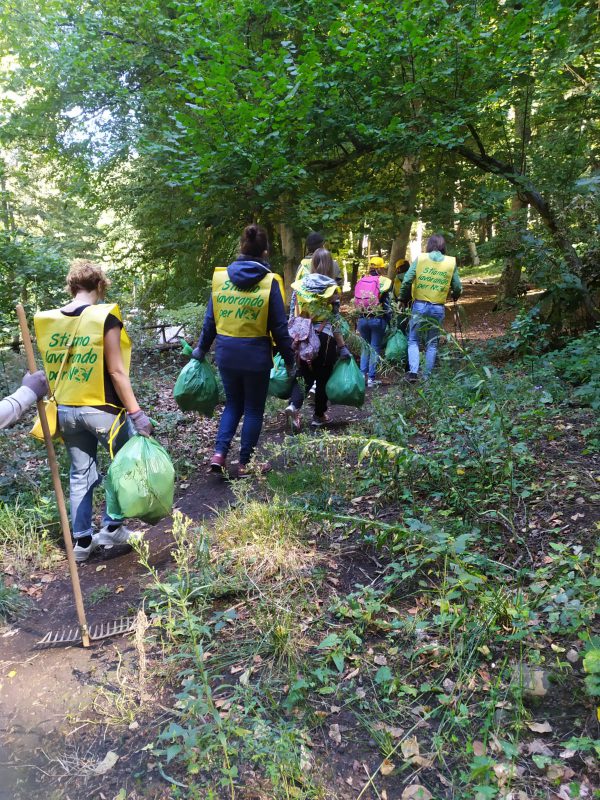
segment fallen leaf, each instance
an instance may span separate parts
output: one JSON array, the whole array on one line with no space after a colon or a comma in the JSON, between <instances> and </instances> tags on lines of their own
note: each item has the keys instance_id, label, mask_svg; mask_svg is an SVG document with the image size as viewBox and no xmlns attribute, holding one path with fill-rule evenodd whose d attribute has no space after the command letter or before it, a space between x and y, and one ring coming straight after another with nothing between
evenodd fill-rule
<instances>
[{"instance_id":1,"label":"fallen leaf","mask_svg":"<svg viewBox=\"0 0 600 800\"><path fill-rule=\"evenodd\" d=\"M401 800L432 800L433 796L425 787L420 784L412 784L405 788L401 796Z\"/></svg>"},{"instance_id":2,"label":"fallen leaf","mask_svg":"<svg viewBox=\"0 0 600 800\"><path fill-rule=\"evenodd\" d=\"M537 755L552 756L554 752L541 740L537 739L530 742L526 744L527 752L531 755Z\"/></svg>"},{"instance_id":3,"label":"fallen leaf","mask_svg":"<svg viewBox=\"0 0 600 800\"><path fill-rule=\"evenodd\" d=\"M559 753L559 757L566 760L572 758L576 755L576 751L565 749Z\"/></svg>"},{"instance_id":4,"label":"fallen leaf","mask_svg":"<svg viewBox=\"0 0 600 800\"><path fill-rule=\"evenodd\" d=\"M338 745L340 745L342 740L340 728L339 724L334 724L330 726L328 733L329 737Z\"/></svg>"},{"instance_id":5,"label":"fallen leaf","mask_svg":"<svg viewBox=\"0 0 600 800\"><path fill-rule=\"evenodd\" d=\"M526 723L528 728L533 732L542 733L548 733L553 731L552 726L547 722L539 723L534 722L530 723Z\"/></svg>"},{"instance_id":6,"label":"fallen leaf","mask_svg":"<svg viewBox=\"0 0 600 800\"><path fill-rule=\"evenodd\" d=\"M108 565L104 564L102 565L98 565L96 568L96 572L99 572L106 569Z\"/></svg>"},{"instance_id":7,"label":"fallen leaf","mask_svg":"<svg viewBox=\"0 0 600 800\"><path fill-rule=\"evenodd\" d=\"M98 775L102 775L106 774L109 770L113 768L119 759L119 756L113 751L108 751L106 755L102 761L97 764L93 770L94 774Z\"/></svg>"},{"instance_id":8,"label":"fallen leaf","mask_svg":"<svg viewBox=\"0 0 600 800\"><path fill-rule=\"evenodd\" d=\"M483 742L475 740L472 745L474 755L478 757L484 756L486 753L486 747Z\"/></svg>"},{"instance_id":9,"label":"fallen leaf","mask_svg":"<svg viewBox=\"0 0 600 800\"><path fill-rule=\"evenodd\" d=\"M374 660L374 663L380 666L384 666L387 665L387 658L383 655L376 655L373 660Z\"/></svg>"},{"instance_id":10,"label":"fallen leaf","mask_svg":"<svg viewBox=\"0 0 600 800\"><path fill-rule=\"evenodd\" d=\"M15 677L17 673L16 670L11 670L7 675L8 678L13 678Z\"/></svg>"},{"instance_id":11,"label":"fallen leaf","mask_svg":"<svg viewBox=\"0 0 600 800\"><path fill-rule=\"evenodd\" d=\"M115 590L115 594L119 594L123 592L124 592L124 586L117 586Z\"/></svg>"},{"instance_id":12,"label":"fallen leaf","mask_svg":"<svg viewBox=\"0 0 600 800\"><path fill-rule=\"evenodd\" d=\"M385 758L381 765L380 770L381 774L385 776L389 775L394 771L395 766L392 762Z\"/></svg>"},{"instance_id":13,"label":"fallen leaf","mask_svg":"<svg viewBox=\"0 0 600 800\"><path fill-rule=\"evenodd\" d=\"M401 751L405 759L405 760L409 761L416 756L418 756L420 751L418 742L416 737L414 736L408 738L401 743Z\"/></svg>"},{"instance_id":14,"label":"fallen leaf","mask_svg":"<svg viewBox=\"0 0 600 800\"><path fill-rule=\"evenodd\" d=\"M250 668L243 672L239 679L239 683L243 686L247 686L249 682L251 672Z\"/></svg>"}]
</instances>

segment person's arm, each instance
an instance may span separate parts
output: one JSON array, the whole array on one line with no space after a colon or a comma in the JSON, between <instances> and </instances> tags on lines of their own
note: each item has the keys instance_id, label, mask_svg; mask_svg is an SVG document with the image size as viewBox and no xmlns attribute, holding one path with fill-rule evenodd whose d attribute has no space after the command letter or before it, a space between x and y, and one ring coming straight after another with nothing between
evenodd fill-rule
<instances>
[{"instance_id":1,"label":"person's arm","mask_svg":"<svg viewBox=\"0 0 600 800\"><path fill-rule=\"evenodd\" d=\"M121 401L137 433L149 437L153 431L153 427L147 415L141 410L134 393L122 359L120 339L121 335L121 326L113 326L106 331L104 337L104 358L106 367L114 386L117 395Z\"/></svg>"},{"instance_id":2,"label":"person's arm","mask_svg":"<svg viewBox=\"0 0 600 800\"><path fill-rule=\"evenodd\" d=\"M192 357L201 361L205 358L206 354L210 349L216 336L216 324L214 316L212 297L211 293L206 311L201 334L197 345L192 353Z\"/></svg>"},{"instance_id":3,"label":"person's arm","mask_svg":"<svg viewBox=\"0 0 600 800\"><path fill-rule=\"evenodd\" d=\"M33 404L42 399L49 389L46 377L43 371L40 370L32 374L27 373L24 377L21 386L16 392L0 401L0 429L5 428L15 423Z\"/></svg>"},{"instance_id":4,"label":"person's arm","mask_svg":"<svg viewBox=\"0 0 600 800\"><path fill-rule=\"evenodd\" d=\"M458 271L458 267L455 267L452 278L451 283L451 293L453 300L458 300L462 293L462 286L459 275Z\"/></svg>"},{"instance_id":5,"label":"person's arm","mask_svg":"<svg viewBox=\"0 0 600 800\"><path fill-rule=\"evenodd\" d=\"M270 293L268 315L268 328L274 339L280 354L289 370L293 367L295 362L295 356L292 346L292 340L289 334L288 325L288 321L283 300L279 286L276 280L273 280Z\"/></svg>"},{"instance_id":6,"label":"person's arm","mask_svg":"<svg viewBox=\"0 0 600 800\"><path fill-rule=\"evenodd\" d=\"M405 303L410 301L411 297L411 287L416 275L417 259L415 259L404 277L400 291L400 301Z\"/></svg>"}]
</instances>

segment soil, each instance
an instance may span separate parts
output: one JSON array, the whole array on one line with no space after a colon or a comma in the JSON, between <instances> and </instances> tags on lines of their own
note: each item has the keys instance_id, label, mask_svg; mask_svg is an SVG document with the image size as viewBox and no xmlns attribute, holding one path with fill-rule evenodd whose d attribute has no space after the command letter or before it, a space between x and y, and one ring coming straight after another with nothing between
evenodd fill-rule
<instances>
[{"instance_id":1,"label":"soil","mask_svg":"<svg viewBox=\"0 0 600 800\"><path fill-rule=\"evenodd\" d=\"M0 800L51 797L49 786L57 785L48 777L63 774L61 793L55 797L113 797L137 769L145 771L145 797L169 798L165 783L146 773L145 742L153 740L160 703L155 700L156 713L134 720L131 727L140 733L122 735L117 744L120 758L117 766L102 781L91 771L116 744L108 739L89 737L90 721L98 717L98 696L107 682L115 688L137 669L138 654L131 637L110 638L95 643L88 649L75 646L37 649L35 644L46 632L72 627L76 621L66 562L62 561L50 574L35 576L44 586L23 621L1 631L0 678ZM135 554L122 547L110 555L98 554L79 567L83 596L102 598L87 607L88 625L136 614L148 579ZM515 312L493 312L495 287L482 281L464 281L462 331L471 340L480 342L504 333ZM194 475L175 506L196 522L206 520L233 501L230 484L220 477L207 474L205 466ZM380 759L365 756L368 743L357 739L343 752L336 752L329 765L330 772L348 775L347 796L352 798L365 780L365 769L374 770ZM359 559L354 551L337 557L341 590L350 591L356 583L363 583L377 571L377 559L364 552L364 545ZM144 530L153 565L161 572L169 569L171 518ZM332 428L341 430L368 410L368 403L363 412L334 407ZM265 439L282 439L285 425L279 419L266 422ZM453 330L453 314L447 314L446 329ZM86 775L93 778L83 793ZM345 726L342 714L338 724ZM385 392L385 385L375 391Z\"/></svg>"}]
</instances>

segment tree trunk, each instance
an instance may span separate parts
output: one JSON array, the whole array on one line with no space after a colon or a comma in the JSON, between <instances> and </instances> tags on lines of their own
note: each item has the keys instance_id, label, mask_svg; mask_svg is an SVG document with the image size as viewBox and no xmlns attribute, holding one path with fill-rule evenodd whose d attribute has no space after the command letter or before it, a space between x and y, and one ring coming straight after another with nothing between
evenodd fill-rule
<instances>
[{"instance_id":1,"label":"tree trunk","mask_svg":"<svg viewBox=\"0 0 600 800\"><path fill-rule=\"evenodd\" d=\"M498 310L502 307L515 301L518 296L518 288L520 281L522 269L521 260L517 258L516 253L522 233L521 213L528 205L516 194L512 199L510 218L508 224L510 231L510 237L509 252L505 260L499 283L494 310Z\"/></svg>"},{"instance_id":2,"label":"tree trunk","mask_svg":"<svg viewBox=\"0 0 600 800\"><path fill-rule=\"evenodd\" d=\"M352 292L354 289L358 279L358 273L361 260L363 256L363 240L365 232L365 228L361 227L356 237L354 244L354 257L352 263L352 270L350 282Z\"/></svg>"},{"instance_id":3,"label":"tree trunk","mask_svg":"<svg viewBox=\"0 0 600 800\"><path fill-rule=\"evenodd\" d=\"M285 223L280 223L279 230L283 260L284 281L287 296L290 296L290 288L295 276L297 269L302 257L302 244L300 235L290 226Z\"/></svg>"},{"instance_id":4,"label":"tree trunk","mask_svg":"<svg viewBox=\"0 0 600 800\"><path fill-rule=\"evenodd\" d=\"M472 230L468 226L464 226L460 218L456 230L457 245L461 238L465 240L470 255L472 266L477 267L480 263L475 240ZM459 213L462 213L464 206L462 202L457 202L456 206Z\"/></svg>"},{"instance_id":5,"label":"tree trunk","mask_svg":"<svg viewBox=\"0 0 600 800\"><path fill-rule=\"evenodd\" d=\"M402 165L407 193L405 203L402 209L402 215L390 251L390 256L388 266L388 277L392 279L395 274L395 264L398 259L406 257L406 253L410 238L412 223L414 218L421 166L419 158L415 156L407 156L404 160Z\"/></svg>"},{"instance_id":6,"label":"tree trunk","mask_svg":"<svg viewBox=\"0 0 600 800\"><path fill-rule=\"evenodd\" d=\"M393 279L395 275L395 265L397 260L401 259L405 259L411 232L412 224L412 219L407 218L400 226L397 234L392 243L390 250L390 254L388 268L388 278Z\"/></svg>"}]
</instances>

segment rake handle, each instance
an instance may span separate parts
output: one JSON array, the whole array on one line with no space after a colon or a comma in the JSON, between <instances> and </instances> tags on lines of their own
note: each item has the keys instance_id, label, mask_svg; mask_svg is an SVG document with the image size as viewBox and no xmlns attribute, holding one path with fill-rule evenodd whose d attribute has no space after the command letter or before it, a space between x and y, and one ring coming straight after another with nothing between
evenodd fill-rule
<instances>
[{"instance_id":1,"label":"rake handle","mask_svg":"<svg viewBox=\"0 0 600 800\"><path fill-rule=\"evenodd\" d=\"M46 414L44 400L38 400L37 407L43 433L55 493L67 558L70 576L83 646L90 647L90 641L83 600L73 549L70 526L60 476L59 468ZM29 372L34 373L37 368L31 339L26 316L23 306L18 303L16 310L20 326Z\"/></svg>"}]
</instances>

